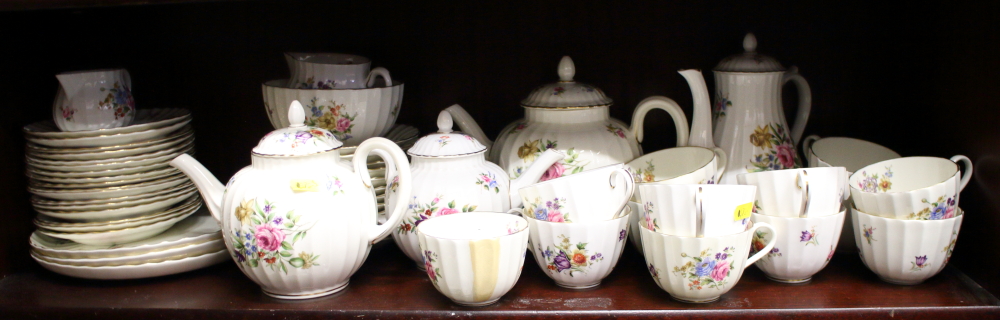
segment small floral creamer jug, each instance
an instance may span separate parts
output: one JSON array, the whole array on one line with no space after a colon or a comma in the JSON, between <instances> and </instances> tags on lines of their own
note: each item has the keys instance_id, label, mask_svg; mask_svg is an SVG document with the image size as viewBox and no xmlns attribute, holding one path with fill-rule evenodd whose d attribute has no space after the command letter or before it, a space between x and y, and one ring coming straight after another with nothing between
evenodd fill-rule
<instances>
[{"instance_id":1,"label":"small floral creamer jug","mask_svg":"<svg viewBox=\"0 0 1000 320\"><path fill-rule=\"evenodd\" d=\"M70 72L55 75L61 84L53 105L53 119L58 128L63 131L86 131L121 127L131 124L135 115L135 104L131 91L131 80L128 71L124 69L107 69Z\"/></svg>"},{"instance_id":2,"label":"small floral creamer jug","mask_svg":"<svg viewBox=\"0 0 1000 320\"><path fill-rule=\"evenodd\" d=\"M246 275L261 286L267 295L284 299L306 299L332 294L346 288L350 277L364 262L373 243L385 238L401 219L406 203L400 203L391 209L387 223L377 226L376 219L377 209L375 195L365 161L370 152L383 157L389 167L395 167L397 174L397 194L407 199L411 191L411 177L408 163L402 149L385 138L372 138L363 142L356 150L353 165L342 160L339 149L343 144L328 130L303 125L304 113L300 102L293 101L289 110L290 127L268 133L252 151L252 164L236 173L225 187L199 163L188 155L181 155L169 163L190 177L197 186L213 216L219 221L225 242L233 259Z\"/></svg>"},{"instance_id":3,"label":"small floral creamer jug","mask_svg":"<svg viewBox=\"0 0 1000 320\"><path fill-rule=\"evenodd\" d=\"M487 148L470 135L452 131L453 121L450 111L442 110L437 118L438 132L422 137L407 152L412 158L412 172L414 191L409 198L402 197L396 188L397 184L391 181L387 191L387 203L389 207L405 202L409 206L399 224L393 232L393 238L402 251L415 262L419 269L425 266L419 245L416 229L420 223L430 218L462 212L507 212L513 207L521 207L521 199L517 192L520 188L537 182L551 165L563 159L565 155L555 150L546 150L519 178L511 180L502 168L484 158Z\"/></svg>"}]
</instances>

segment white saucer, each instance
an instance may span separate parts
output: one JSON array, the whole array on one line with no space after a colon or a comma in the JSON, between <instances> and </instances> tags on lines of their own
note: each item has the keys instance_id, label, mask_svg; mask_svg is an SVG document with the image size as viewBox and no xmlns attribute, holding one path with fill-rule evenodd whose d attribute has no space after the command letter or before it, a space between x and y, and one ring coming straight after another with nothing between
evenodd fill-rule
<instances>
[{"instance_id":1,"label":"white saucer","mask_svg":"<svg viewBox=\"0 0 1000 320\"><path fill-rule=\"evenodd\" d=\"M132 124L128 126L115 128L84 131L63 132L51 120L47 120L33 123L23 127L23 132L27 135L41 138L56 139L62 139L103 136L117 134L136 132L159 128L190 119L190 113L187 109L171 108L153 108L137 110Z\"/></svg>"},{"instance_id":2,"label":"white saucer","mask_svg":"<svg viewBox=\"0 0 1000 320\"><path fill-rule=\"evenodd\" d=\"M120 158L97 160L75 161L67 161L36 159L26 156L27 165L37 168L51 171L72 172L85 172L111 170L136 167L159 163L168 162L183 153L193 153L194 147L193 141L186 145L163 150L148 154L138 155Z\"/></svg>"},{"instance_id":3,"label":"white saucer","mask_svg":"<svg viewBox=\"0 0 1000 320\"><path fill-rule=\"evenodd\" d=\"M26 157L41 161L43 160L58 161L87 161L120 158L151 153L167 149L184 146L194 141L194 135L192 131L187 133L167 140L162 143L133 148L105 151L100 151L73 153L53 153L37 152L30 148L26 148Z\"/></svg>"},{"instance_id":4,"label":"white saucer","mask_svg":"<svg viewBox=\"0 0 1000 320\"><path fill-rule=\"evenodd\" d=\"M197 190L193 183L189 182L171 188L138 195L106 199L84 200L55 200L34 196L30 200L35 208L41 208L49 210L63 211L68 210L89 211L104 210L132 206L154 202L175 197L193 190Z\"/></svg>"},{"instance_id":5,"label":"white saucer","mask_svg":"<svg viewBox=\"0 0 1000 320\"><path fill-rule=\"evenodd\" d=\"M84 259L69 259L46 256L42 253L34 249L31 250L32 254L36 255L50 262L57 264L73 266L108 267L143 264L152 261L164 261L181 259L187 257L199 256L204 254L217 252L221 250L226 250L225 242L220 238L186 246L160 251L146 253L141 255L106 258Z\"/></svg>"},{"instance_id":6,"label":"white saucer","mask_svg":"<svg viewBox=\"0 0 1000 320\"><path fill-rule=\"evenodd\" d=\"M35 254L31 255L37 262L45 268L56 273L72 277L90 279L113 280L149 278L180 273L207 267L230 259L227 249L215 252L197 256L159 262L134 265L103 267L73 266L64 265L46 261L44 257Z\"/></svg>"},{"instance_id":7,"label":"white saucer","mask_svg":"<svg viewBox=\"0 0 1000 320\"><path fill-rule=\"evenodd\" d=\"M77 243L95 245L105 245L124 244L150 238L165 231L188 216L194 213L192 209L190 213L165 220L159 221L144 225L129 228L110 231L71 233L65 232L56 232L43 229L42 228L35 231L51 237L71 240Z\"/></svg>"},{"instance_id":8,"label":"white saucer","mask_svg":"<svg viewBox=\"0 0 1000 320\"><path fill-rule=\"evenodd\" d=\"M56 139L39 138L31 136L26 136L27 140L34 143L52 147L90 147L111 146L127 144L164 137L186 125L192 120L188 118L185 120L165 127L135 132L106 135L89 137Z\"/></svg>"},{"instance_id":9,"label":"white saucer","mask_svg":"<svg viewBox=\"0 0 1000 320\"><path fill-rule=\"evenodd\" d=\"M51 177L64 178L89 178L115 176L134 174L138 173L151 171L169 167L169 162L162 162L146 165L133 167L129 167L111 170L79 172L66 172L42 170L31 166L26 167L27 172L31 174L38 174Z\"/></svg>"},{"instance_id":10,"label":"white saucer","mask_svg":"<svg viewBox=\"0 0 1000 320\"><path fill-rule=\"evenodd\" d=\"M166 178L130 185L102 188L80 189L61 189L28 187L28 192L42 197L60 200L76 200L107 199L135 195L167 189L190 181L186 175L178 174Z\"/></svg>"},{"instance_id":11,"label":"white saucer","mask_svg":"<svg viewBox=\"0 0 1000 320\"><path fill-rule=\"evenodd\" d=\"M37 174L30 171L26 173L32 182L40 183L44 182L55 185L66 185L67 188L87 188L88 184L91 187L100 187L102 183L106 186L110 186L158 179L181 172L175 168L169 167L157 169L151 171L122 175L106 176L86 178L74 178L52 177L41 174ZM44 186L47 187L59 187L57 186Z\"/></svg>"},{"instance_id":12,"label":"white saucer","mask_svg":"<svg viewBox=\"0 0 1000 320\"><path fill-rule=\"evenodd\" d=\"M200 204L201 200L196 191L188 191L188 192L169 198L154 202L132 206L110 209L101 210L79 211L46 210L41 208L34 208L39 213L54 218L72 221L67 223L75 225L80 223L76 221L89 222L108 222L121 219L132 218L147 216L162 215L166 211L179 211L192 206L196 203Z\"/></svg>"},{"instance_id":13,"label":"white saucer","mask_svg":"<svg viewBox=\"0 0 1000 320\"><path fill-rule=\"evenodd\" d=\"M132 149L150 146L163 144L181 137L185 137L194 134L193 127L189 124L174 132L169 134L165 137L118 145L91 147L76 147L72 148L58 147L53 147L36 144L30 142L26 144L27 153L67 154L73 154L90 153L114 151L128 149Z\"/></svg>"}]
</instances>

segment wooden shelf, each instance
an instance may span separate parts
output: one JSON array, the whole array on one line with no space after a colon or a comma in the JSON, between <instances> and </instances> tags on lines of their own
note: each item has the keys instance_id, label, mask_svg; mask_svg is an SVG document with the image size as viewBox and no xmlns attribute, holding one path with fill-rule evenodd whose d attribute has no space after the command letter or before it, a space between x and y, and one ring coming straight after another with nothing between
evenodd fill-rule
<instances>
[{"instance_id":1,"label":"wooden shelf","mask_svg":"<svg viewBox=\"0 0 1000 320\"><path fill-rule=\"evenodd\" d=\"M882 282L853 255L836 255L828 267L807 284L787 285L767 280L759 270L752 266L737 285L717 302L706 304L688 304L674 301L651 281L639 253L629 246L613 274L598 288L581 291L562 289L545 276L529 255L522 275L516 286L496 304L479 309L457 306L434 289L424 273L420 271L388 240L376 245L364 266L357 272L346 290L333 296L301 301L283 301L267 297L230 262L189 273L152 279L128 281L89 281L60 276L39 268L31 272L11 274L0 282L0 313L6 318L102 318L186 318L190 319L287 318L373 317L381 319L442 317L506 319L548 317L583 319L610 317L657 318L672 316L708 318L739 317L743 319L783 317L836 318L901 316L905 318L964 318L979 319L1000 317L1000 301L953 267L918 286L898 286Z\"/></svg>"}]
</instances>

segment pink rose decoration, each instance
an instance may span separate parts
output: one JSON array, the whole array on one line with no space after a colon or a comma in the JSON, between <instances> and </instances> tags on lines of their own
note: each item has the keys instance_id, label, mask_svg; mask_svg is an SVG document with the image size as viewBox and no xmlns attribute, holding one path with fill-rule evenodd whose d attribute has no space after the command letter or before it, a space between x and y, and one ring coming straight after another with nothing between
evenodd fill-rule
<instances>
[{"instance_id":1,"label":"pink rose decoration","mask_svg":"<svg viewBox=\"0 0 1000 320\"><path fill-rule=\"evenodd\" d=\"M946 219L953 218L955 215L955 208L953 207L948 207L946 210L945 214L942 219Z\"/></svg>"},{"instance_id":2,"label":"pink rose decoration","mask_svg":"<svg viewBox=\"0 0 1000 320\"><path fill-rule=\"evenodd\" d=\"M777 157L783 167L788 168L792 168L794 165L794 151L789 144L783 144L777 146Z\"/></svg>"},{"instance_id":3,"label":"pink rose decoration","mask_svg":"<svg viewBox=\"0 0 1000 320\"><path fill-rule=\"evenodd\" d=\"M351 123L351 121L347 118L341 118L337 120L336 131L343 132L345 132L350 127Z\"/></svg>"},{"instance_id":4,"label":"pink rose decoration","mask_svg":"<svg viewBox=\"0 0 1000 320\"><path fill-rule=\"evenodd\" d=\"M275 251L279 249L286 235L278 228L270 224L257 225L255 237L257 242L257 246L262 250L267 251Z\"/></svg>"},{"instance_id":5,"label":"pink rose decoration","mask_svg":"<svg viewBox=\"0 0 1000 320\"><path fill-rule=\"evenodd\" d=\"M432 213L432 217L447 215L453 214L459 212L459 210L453 208L449 208L445 207L446 208L442 208L433 214Z\"/></svg>"},{"instance_id":6,"label":"pink rose decoration","mask_svg":"<svg viewBox=\"0 0 1000 320\"><path fill-rule=\"evenodd\" d=\"M717 282L722 282L730 272L730 262L719 262L715 267L711 273L711 278Z\"/></svg>"},{"instance_id":7,"label":"pink rose decoration","mask_svg":"<svg viewBox=\"0 0 1000 320\"><path fill-rule=\"evenodd\" d=\"M437 280L436 277L433 267L430 262L426 261L425 262L425 268L428 275L431 280Z\"/></svg>"},{"instance_id":8,"label":"pink rose decoration","mask_svg":"<svg viewBox=\"0 0 1000 320\"><path fill-rule=\"evenodd\" d=\"M557 162L550 166L540 179L540 181L545 181L561 177L565 173L565 168L562 163Z\"/></svg>"},{"instance_id":9,"label":"pink rose decoration","mask_svg":"<svg viewBox=\"0 0 1000 320\"><path fill-rule=\"evenodd\" d=\"M655 225L653 221L653 220L654 219L647 215L645 218L646 225L647 229L655 231Z\"/></svg>"},{"instance_id":10,"label":"pink rose decoration","mask_svg":"<svg viewBox=\"0 0 1000 320\"><path fill-rule=\"evenodd\" d=\"M553 222L565 222L563 215L561 212L557 211L552 211L548 213L548 221Z\"/></svg>"}]
</instances>

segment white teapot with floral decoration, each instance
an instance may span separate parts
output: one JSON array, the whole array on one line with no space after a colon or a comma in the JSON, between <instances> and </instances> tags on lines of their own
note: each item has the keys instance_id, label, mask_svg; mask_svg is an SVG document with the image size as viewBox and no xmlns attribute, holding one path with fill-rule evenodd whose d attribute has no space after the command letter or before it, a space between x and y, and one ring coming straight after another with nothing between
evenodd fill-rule
<instances>
[{"instance_id":1,"label":"white teapot with floral decoration","mask_svg":"<svg viewBox=\"0 0 1000 320\"><path fill-rule=\"evenodd\" d=\"M506 212L513 207L521 207L521 199L518 193L520 188L537 182L551 165L564 158L564 154L551 149L541 153L538 157L517 179L511 180L503 169L485 159L487 148L470 135L452 131L453 119L449 111L442 110L437 120L438 132L422 137L407 152L412 158L411 167L414 191L408 199L397 192L395 181L391 182L386 193L388 206L392 207L398 203L408 203L408 208L400 222L393 232L393 238L402 251L422 269L425 265L422 256L416 231L417 225L430 218L461 212L481 211L490 212Z\"/></svg>"},{"instance_id":2,"label":"white teapot with floral decoration","mask_svg":"<svg viewBox=\"0 0 1000 320\"><path fill-rule=\"evenodd\" d=\"M522 175L544 150L554 149L566 153L566 158L551 166L541 180L546 180L612 164L627 162L643 154L639 144L643 138L643 119L650 109L664 109L673 118L677 132L677 146L684 146L688 139L688 124L681 109L675 106L651 105L635 108L631 127L616 119L611 118L609 112L612 100L599 89L592 86L574 81L575 69L573 61L567 56L562 58L558 70L561 81L539 87L520 103L525 111L525 118L512 123L502 130L495 143L491 142L467 112L457 105L448 108L460 128L488 146L492 144L489 157L515 178Z\"/></svg>"},{"instance_id":3,"label":"white teapot with floral decoration","mask_svg":"<svg viewBox=\"0 0 1000 320\"><path fill-rule=\"evenodd\" d=\"M268 133L252 151L252 164L236 173L225 187L199 163L188 155L181 155L169 163L190 177L199 189L208 208L221 225L223 237L232 257L244 274L261 286L266 294L277 298L292 299L312 298L334 293L346 288L351 275L363 264L373 243L385 238L402 218L406 203L400 203L391 208L388 222L382 225L376 223L377 206L374 191L366 166L367 155L372 152L383 157L389 166L396 169L398 179L396 193L403 198L408 198L411 191L411 175L405 155L399 147L387 139L372 138L362 142L354 153L353 164L342 160L339 149L343 144L327 130L303 125L304 113L300 102L293 101L288 112L291 126Z\"/></svg>"}]
</instances>

